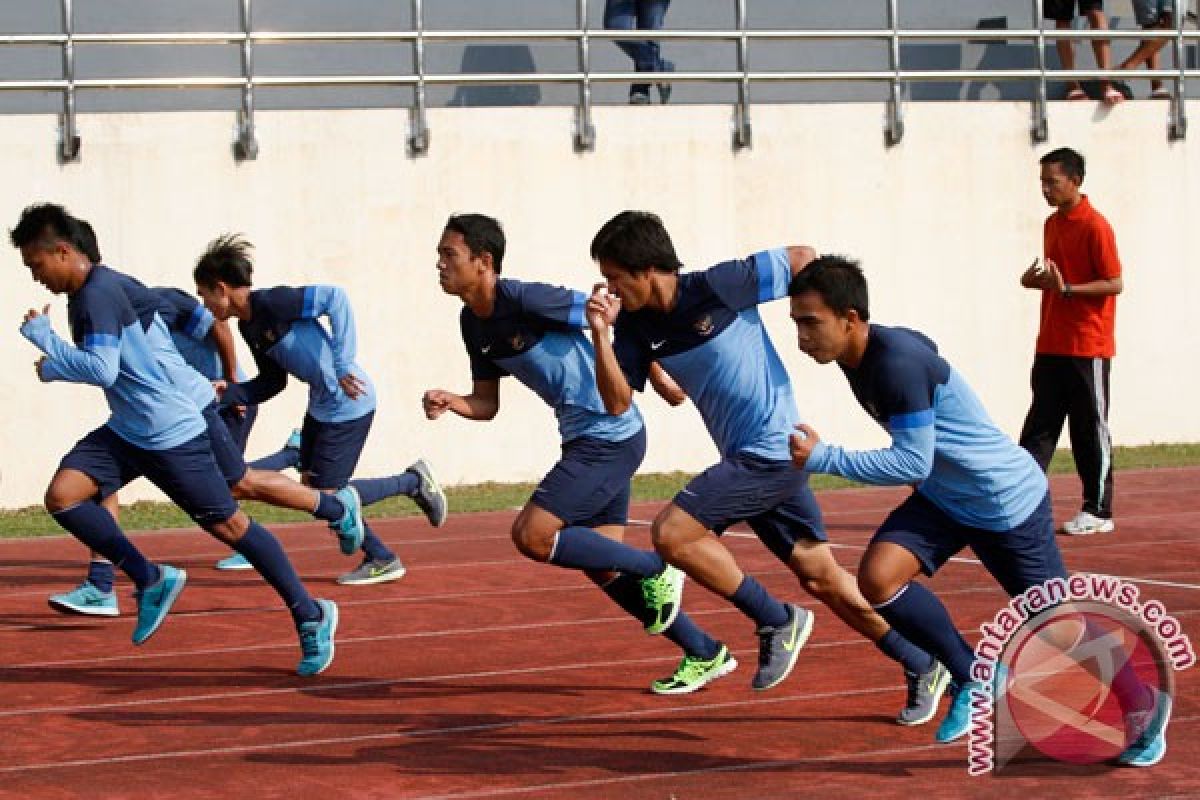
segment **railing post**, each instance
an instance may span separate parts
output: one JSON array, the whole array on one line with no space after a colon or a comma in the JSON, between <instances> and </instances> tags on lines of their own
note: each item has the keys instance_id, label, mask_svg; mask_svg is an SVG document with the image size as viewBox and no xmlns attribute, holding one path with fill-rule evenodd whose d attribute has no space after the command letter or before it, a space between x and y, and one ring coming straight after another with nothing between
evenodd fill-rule
<instances>
[{"instance_id":1,"label":"railing post","mask_svg":"<svg viewBox=\"0 0 1200 800\"><path fill-rule=\"evenodd\" d=\"M737 23L739 34L737 54L738 68L742 74L738 84L738 98L735 115L733 138L733 146L735 150L750 148L752 144L752 128L750 116L750 88L747 25L747 0L737 0L736 5Z\"/></svg>"},{"instance_id":2,"label":"railing post","mask_svg":"<svg viewBox=\"0 0 1200 800\"><path fill-rule=\"evenodd\" d=\"M587 0L577 0L577 19L581 34L579 41L579 65L583 77L580 84L580 97L575 116L574 147L577 152L586 152L593 151L595 147L595 130L592 119L591 106L590 55L590 43Z\"/></svg>"},{"instance_id":3,"label":"railing post","mask_svg":"<svg viewBox=\"0 0 1200 800\"><path fill-rule=\"evenodd\" d=\"M888 12L892 33L890 43L890 66L896 77L890 82L886 116L885 141L888 146L894 146L902 140L904 133L904 126L901 95L902 87L898 76L900 71L899 26L897 0L888 0Z\"/></svg>"},{"instance_id":4,"label":"railing post","mask_svg":"<svg viewBox=\"0 0 1200 800\"><path fill-rule=\"evenodd\" d=\"M1043 0L1032 0L1034 21L1037 26L1038 34L1036 41L1036 56L1038 69L1040 73L1031 110L1032 119L1030 132L1032 143L1037 144L1044 143L1048 138L1047 102L1048 98L1046 72L1044 4Z\"/></svg>"},{"instance_id":5,"label":"railing post","mask_svg":"<svg viewBox=\"0 0 1200 800\"><path fill-rule=\"evenodd\" d=\"M233 147L235 159L239 161L256 159L259 149L255 134L254 113L254 75L252 29L252 17L251 0L241 0L240 7L243 36L241 54L244 83L242 88L241 107L238 116L236 137Z\"/></svg>"},{"instance_id":6,"label":"railing post","mask_svg":"<svg viewBox=\"0 0 1200 800\"><path fill-rule=\"evenodd\" d=\"M1179 75L1174 81L1174 89L1170 102L1168 129L1168 141L1185 140L1187 130L1186 107L1186 51L1184 34L1187 11L1179 6L1187 5L1178 1L1175 5L1176 34L1173 44L1174 55Z\"/></svg>"},{"instance_id":7,"label":"railing post","mask_svg":"<svg viewBox=\"0 0 1200 800\"><path fill-rule=\"evenodd\" d=\"M416 83L414 87L414 104L410 112L410 130L407 139L408 153L413 156L419 156L427 153L430 145L430 134L426 117L426 89L424 71L424 28L422 0L413 0L412 5L413 22L416 32L416 38L413 44L413 66L416 77Z\"/></svg>"},{"instance_id":8,"label":"railing post","mask_svg":"<svg viewBox=\"0 0 1200 800\"><path fill-rule=\"evenodd\" d=\"M63 109L59 131L58 154L59 160L64 163L78 160L81 147L81 139L78 134L76 122L73 13L72 0L61 0L61 6L65 39L63 46L63 68L66 85L63 96Z\"/></svg>"}]
</instances>

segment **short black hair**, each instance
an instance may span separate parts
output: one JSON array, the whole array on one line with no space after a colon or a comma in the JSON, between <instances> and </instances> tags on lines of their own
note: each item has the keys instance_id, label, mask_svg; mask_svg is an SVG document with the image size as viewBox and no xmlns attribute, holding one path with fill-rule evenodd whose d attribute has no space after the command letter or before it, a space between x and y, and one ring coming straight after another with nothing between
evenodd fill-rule
<instances>
[{"instance_id":1,"label":"short black hair","mask_svg":"<svg viewBox=\"0 0 1200 800\"><path fill-rule=\"evenodd\" d=\"M17 248L33 244L48 248L61 241L69 245L94 263L99 259L92 259L93 254L98 255L94 234L86 223L70 214L63 206L51 203L30 205L24 209L15 228L10 231L10 243Z\"/></svg>"},{"instance_id":2,"label":"short black hair","mask_svg":"<svg viewBox=\"0 0 1200 800\"><path fill-rule=\"evenodd\" d=\"M1085 175L1085 161L1083 156L1072 148L1064 147L1053 150L1040 158L1039 163L1043 165L1058 164L1064 173L1070 178L1077 179L1081 184Z\"/></svg>"},{"instance_id":3,"label":"short black hair","mask_svg":"<svg viewBox=\"0 0 1200 800\"><path fill-rule=\"evenodd\" d=\"M251 254L254 246L240 234L224 234L210 242L194 268L193 276L197 285L206 288L213 288L220 281L234 288L252 286L253 264Z\"/></svg>"},{"instance_id":4,"label":"short black hair","mask_svg":"<svg viewBox=\"0 0 1200 800\"><path fill-rule=\"evenodd\" d=\"M485 252L491 254L494 271L499 275L502 271L502 264L505 253L506 242L503 230L499 222L495 219L481 214L469 213L450 216L445 225L445 230L460 233L472 255L478 257Z\"/></svg>"},{"instance_id":5,"label":"short black hair","mask_svg":"<svg viewBox=\"0 0 1200 800\"><path fill-rule=\"evenodd\" d=\"M815 291L837 315L845 317L850 309L855 310L862 321L869 321L869 302L867 281L858 261L839 255L823 255L808 264L794 276L789 286L789 296L797 296L808 291Z\"/></svg>"},{"instance_id":6,"label":"short black hair","mask_svg":"<svg viewBox=\"0 0 1200 800\"><path fill-rule=\"evenodd\" d=\"M682 266L669 235L659 217L651 212L628 210L618 214L603 225L592 240L590 251L592 259L609 261L630 272L643 272L652 268L667 272L677 272Z\"/></svg>"},{"instance_id":7,"label":"short black hair","mask_svg":"<svg viewBox=\"0 0 1200 800\"><path fill-rule=\"evenodd\" d=\"M98 240L92 226L86 220L78 219L83 237L81 243L83 248L81 251L89 260L94 265L99 265L102 261L102 257L99 249Z\"/></svg>"}]
</instances>

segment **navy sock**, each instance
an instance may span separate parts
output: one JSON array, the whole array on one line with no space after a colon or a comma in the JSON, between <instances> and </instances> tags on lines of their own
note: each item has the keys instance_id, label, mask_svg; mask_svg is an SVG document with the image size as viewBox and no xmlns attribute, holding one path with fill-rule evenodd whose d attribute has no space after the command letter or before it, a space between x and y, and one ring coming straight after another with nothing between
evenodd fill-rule
<instances>
[{"instance_id":1,"label":"navy sock","mask_svg":"<svg viewBox=\"0 0 1200 800\"><path fill-rule=\"evenodd\" d=\"M707 660L714 658L719 651L720 645L702 630L681 610L672 625L661 634L682 649L686 654ZM639 579L623 573L600 588L621 608L644 625L650 621L650 613L645 607Z\"/></svg>"},{"instance_id":2,"label":"navy sock","mask_svg":"<svg viewBox=\"0 0 1200 800\"><path fill-rule=\"evenodd\" d=\"M779 627L787 623L790 614L785 606L771 596L759 582L749 575L745 575L741 584L730 599L737 608L756 622L759 627Z\"/></svg>"},{"instance_id":3,"label":"navy sock","mask_svg":"<svg viewBox=\"0 0 1200 800\"><path fill-rule=\"evenodd\" d=\"M876 643L877 648L891 659L901 664L906 672L918 675L926 673L933 667L934 657L911 643L893 629L887 632L882 639Z\"/></svg>"},{"instance_id":4,"label":"navy sock","mask_svg":"<svg viewBox=\"0 0 1200 800\"><path fill-rule=\"evenodd\" d=\"M960 686L971 680L970 672L974 657L972 649L959 633L944 606L937 597L920 583L912 581L886 602L874 608L900 634L940 660L949 670L956 684Z\"/></svg>"},{"instance_id":5,"label":"navy sock","mask_svg":"<svg viewBox=\"0 0 1200 800\"><path fill-rule=\"evenodd\" d=\"M316 518L332 523L341 520L345 513L345 508L341 501L336 498L333 494L319 491L318 493L319 497L317 506L313 513Z\"/></svg>"},{"instance_id":6,"label":"navy sock","mask_svg":"<svg viewBox=\"0 0 1200 800\"><path fill-rule=\"evenodd\" d=\"M556 535L555 544L547 562L570 569L624 572L641 578L659 574L665 567L665 563L656 553L637 549L617 540L611 539L589 528L575 526L563 529Z\"/></svg>"},{"instance_id":7,"label":"navy sock","mask_svg":"<svg viewBox=\"0 0 1200 800\"><path fill-rule=\"evenodd\" d=\"M284 601L297 624L320 619L320 610L300 579L277 538L256 522L251 521L248 530L233 546L236 551L242 554L277 592Z\"/></svg>"},{"instance_id":8,"label":"navy sock","mask_svg":"<svg viewBox=\"0 0 1200 800\"><path fill-rule=\"evenodd\" d=\"M293 448L284 448L278 452L248 463L248 468L278 472L297 465L300 460L300 450Z\"/></svg>"},{"instance_id":9,"label":"navy sock","mask_svg":"<svg viewBox=\"0 0 1200 800\"><path fill-rule=\"evenodd\" d=\"M93 500L87 500L70 508L51 514L60 525L93 551L103 556L126 573L139 590L156 582L159 578L159 569L144 557L124 534L110 513Z\"/></svg>"},{"instance_id":10,"label":"navy sock","mask_svg":"<svg viewBox=\"0 0 1200 800\"><path fill-rule=\"evenodd\" d=\"M90 561L86 580L99 591L107 593L112 592L115 575L113 564L106 560L98 560L94 558Z\"/></svg>"},{"instance_id":11,"label":"navy sock","mask_svg":"<svg viewBox=\"0 0 1200 800\"><path fill-rule=\"evenodd\" d=\"M419 485L419 478L414 472L405 473L382 478L352 480L350 483L358 492L363 506L367 506L393 496L400 495L411 496L415 494Z\"/></svg>"},{"instance_id":12,"label":"navy sock","mask_svg":"<svg viewBox=\"0 0 1200 800\"><path fill-rule=\"evenodd\" d=\"M370 560L388 562L395 560L396 556L378 537L371 529L364 520L365 535L362 547L363 552Z\"/></svg>"}]
</instances>

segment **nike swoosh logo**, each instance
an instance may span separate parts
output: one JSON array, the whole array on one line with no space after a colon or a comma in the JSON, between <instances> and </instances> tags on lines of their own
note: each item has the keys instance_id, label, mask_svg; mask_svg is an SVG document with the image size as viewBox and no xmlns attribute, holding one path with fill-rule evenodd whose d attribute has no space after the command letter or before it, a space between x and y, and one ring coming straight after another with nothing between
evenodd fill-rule
<instances>
[{"instance_id":1,"label":"nike swoosh logo","mask_svg":"<svg viewBox=\"0 0 1200 800\"><path fill-rule=\"evenodd\" d=\"M387 568L372 567L370 570L371 577L376 577L383 574L387 573Z\"/></svg>"},{"instance_id":2,"label":"nike swoosh logo","mask_svg":"<svg viewBox=\"0 0 1200 800\"><path fill-rule=\"evenodd\" d=\"M651 346L652 350L656 350L661 348L666 342L666 340L663 340L656 343L651 341Z\"/></svg>"},{"instance_id":3,"label":"nike swoosh logo","mask_svg":"<svg viewBox=\"0 0 1200 800\"><path fill-rule=\"evenodd\" d=\"M492 345L488 345L487 347L482 347L481 350L482 353L485 354L489 353L492 348Z\"/></svg>"},{"instance_id":4,"label":"nike swoosh logo","mask_svg":"<svg viewBox=\"0 0 1200 800\"><path fill-rule=\"evenodd\" d=\"M791 636L790 640L784 643L783 647L786 652L792 652L795 648L798 636L799 628L799 624L792 626Z\"/></svg>"}]
</instances>

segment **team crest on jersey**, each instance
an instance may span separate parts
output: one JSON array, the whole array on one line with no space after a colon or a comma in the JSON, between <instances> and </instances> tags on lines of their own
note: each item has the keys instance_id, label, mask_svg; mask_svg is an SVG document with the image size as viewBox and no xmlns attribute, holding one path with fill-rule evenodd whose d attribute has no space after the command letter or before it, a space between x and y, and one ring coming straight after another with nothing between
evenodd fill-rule
<instances>
[{"instance_id":1,"label":"team crest on jersey","mask_svg":"<svg viewBox=\"0 0 1200 800\"><path fill-rule=\"evenodd\" d=\"M508 339L508 343L515 352L521 352L526 343L522 334L518 333Z\"/></svg>"},{"instance_id":2,"label":"team crest on jersey","mask_svg":"<svg viewBox=\"0 0 1200 800\"><path fill-rule=\"evenodd\" d=\"M272 344L276 342L277 336L276 332L272 329L269 328L264 331L263 336L266 341Z\"/></svg>"},{"instance_id":3,"label":"team crest on jersey","mask_svg":"<svg viewBox=\"0 0 1200 800\"><path fill-rule=\"evenodd\" d=\"M707 336L711 334L715 328L711 315L705 313L695 321L693 325L695 332L702 336Z\"/></svg>"}]
</instances>

